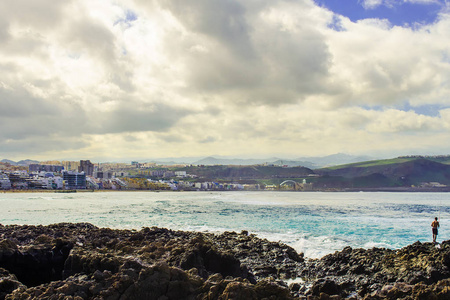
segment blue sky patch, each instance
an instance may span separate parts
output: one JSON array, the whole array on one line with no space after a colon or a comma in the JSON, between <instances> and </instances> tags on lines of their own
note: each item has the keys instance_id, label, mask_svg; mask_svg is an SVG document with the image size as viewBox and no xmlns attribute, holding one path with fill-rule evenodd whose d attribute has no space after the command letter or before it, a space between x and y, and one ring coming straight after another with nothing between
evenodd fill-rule
<instances>
[{"instance_id":1,"label":"blue sky patch","mask_svg":"<svg viewBox=\"0 0 450 300\"><path fill-rule=\"evenodd\" d=\"M125 13L125 18L123 18L119 19L114 22L114 25L116 25L120 23L126 24L128 29L130 27L133 25L131 23L137 20L138 18L137 14L131 10L127 10Z\"/></svg>"},{"instance_id":2,"label":"blue sky patch","mask_svg":"<svg viewBox=\"0 0 450 300\"><path fill-rule=\"evenodd\" d=\"M127 10L126 12L126 16L125 21L128 22L132 22L137 20L138 19L137 14L130 10Z\"/></svg>"},{"instance_id":3,"label":"blue sky patch","mask_svg":"<svg viewBox=\"0 0 450 300\"><path fill-rule=\"evenodd\" d=\"M333 15L333 18L331 23L329 24L328 25L329 28L334 30L337 31L345 31L344 27L342 25L341 20L336 16L338 15Z\"/></svg>"},{"instance_id":4,"label":"blue sky patch","mask_svg":"<svg viewBox=\"0 0 450 300\"><path fill-rule=\"evenodd\" d=\"M398 109L405 111L413 111L417 114L428 116L435 117L439 116L440 112L440 110L447 108L447 107L440 105L429 105L415 106L411 106L409 102L406 102L402 107L398 107Z\"/></svg>"},{"instance_id":5,"label":"blue sky patch","mask_svg":"<svg viewBox=\"0 0 450 300\"><path fill-rule=\"evenodd\" d=\"M445 5L445 1L436 1L428 3L415 3L400 1L384 1L380 5L369 8L363 6L364 1L360 0L346 0L342 1L334 0L315 0L316 3L336 13L347 17L354 22L359 20L372 18L381 19L387 19L394 26L412 26L416 24L427 24L435 22L439 13ZM390 5L384 4L385 2L389 2Z\"/></svg>"}]
</instances>

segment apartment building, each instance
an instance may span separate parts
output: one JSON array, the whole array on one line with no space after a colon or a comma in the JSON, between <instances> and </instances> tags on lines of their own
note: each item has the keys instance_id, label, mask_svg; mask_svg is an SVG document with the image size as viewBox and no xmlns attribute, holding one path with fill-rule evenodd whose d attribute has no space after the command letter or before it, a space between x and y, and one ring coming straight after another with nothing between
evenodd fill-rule
<instances>
[{"instance_id":1,"label":"apartment building","mask_svg":"<svg viewBox=\"0 0 450 300\"><path fill-rule=\"evenodd\" d=\"M65 187L65 189L86 189L86 174L83 172L65 171L61 174L63 174L63 178Z\"/></svg>"}]
</instances>

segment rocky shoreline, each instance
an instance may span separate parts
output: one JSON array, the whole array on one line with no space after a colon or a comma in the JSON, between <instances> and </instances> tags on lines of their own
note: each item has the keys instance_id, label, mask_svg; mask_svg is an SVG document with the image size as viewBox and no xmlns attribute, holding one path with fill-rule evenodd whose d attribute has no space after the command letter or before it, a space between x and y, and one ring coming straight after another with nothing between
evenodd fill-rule
<instances>
[{"instance_id":1,"label":"rocky shoreline","mask_svg":"<svg viewBox=\"0 0 450 300\"><path fill-rule=\"evenodd\" d=\"M262 239L245 231L240 233L228 232L221 234L176 231L160 228L144 228L140 230L116 230L97 227L87 223L62 223L46 226L0 225L0 299L154 299L364 299L450 299L450 241L443 242L438 249L434 244L417 242L399 250L377 248L367 249L353 249L349 247L319 259L307 259L287 245Z\"/></svg>"}]
</instances>

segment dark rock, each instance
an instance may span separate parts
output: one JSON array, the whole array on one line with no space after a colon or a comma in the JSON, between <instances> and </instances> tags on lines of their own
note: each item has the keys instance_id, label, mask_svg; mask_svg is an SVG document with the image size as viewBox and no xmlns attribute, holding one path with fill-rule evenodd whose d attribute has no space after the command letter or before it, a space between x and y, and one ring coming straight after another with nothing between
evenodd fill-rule
<instances>
[{"instance_id":1,"label":"dark rock","mask_svg":"<svg viewBox=\"0 0 450 300\"><path fill-rule=\"evenodd\" d=\"M430 243L417 242L402 249L392 250L379 248L365 249L353 249L348 247L319 259L306 259L289 246L259 238L245 231L240 233L228 232L217 234L174 231L162 228L144 228L140 231L99 228L87 223L76 224L63 223L46 226L22 226L14 225L0 226L0 268L0 296L7 299L203 299L290 299L294 297L305 299L450 299L450 242L442 242L440 250ZM300 277L304 280L287 286L283 280Z\"/></svg>"},{"instance_id":2,"label":"dark rock","mask_svg":"<svg viewBox=\"0 0 450 300\"><path fill-rule=\"evenodd\" d=\"M271 281L267 279L266 279L259 281L256 285L256 292L258 296L258 299L292 299L292 297L289 292L287 288L282 286L275 282Z\"/></svg>"},{"instance_id":3,"label":"dark rock","mask_svg":"<svg viewBox=\"0 0 450 300\"><path fill-rule=\"evenodd\" d=\"M333 281L328 279L320 279L322 280L317 280L313 285L311 289L312 289L312 294L317 296L323 293L329 295L339 295L341 291L339 286Z\"/></svg>"},{"instance_id":4,"label":"dark rock","mask_svg":"<svg viewBox=\"0 0 450 300\"><path fill-rule=\"evenodd\" d=\"M376 248L368 249L354 249L347 247L340 251L317 260L307 261L299 273L308 279L305 285L309 284L313 287L305 292L319 298L321 293L329 295L336 294L347 297L357 294L368 299L399 299L411 297L413 293L413 287L423 284L427 287L433 286L439 282L450 277L449 269L447 265L450 246L447 242L442 243L441 248L437 249L433 244L417 242L404 248L397 250L392 250ZM421 288L423 295L433 295L428 289Z\"/></svg>"},{"instance_id":5,"label":"dark rock","mask_svg":"<svg viewBox=\"0 0 450 300\"><path fill-rule=\"evenodd\" d=\"M231 255L218 252L210 247L203 245L199 247L189 251L184 255L180 262L180 267L185 270L188 270L192 268L196 268L199 272L200 276L207 278L209 274L214 273L220 273L224 275L224 276L243 277L243 273L241 270L240 261Z\"/></svg>"},{"instance_id":6,"label":"dark rock","mask_svg":"<svg viewBox=\"0 0 450 300\"><path fill-rule=\"evenodd\" d=\"M17 280L16 276L12 274L10 274L7 270L0 268L0 300L1 300L5 299L6 295L10 294L11 293L15 290L19 288L25 288L25 286Z\"/></svg>"}]
</instances>

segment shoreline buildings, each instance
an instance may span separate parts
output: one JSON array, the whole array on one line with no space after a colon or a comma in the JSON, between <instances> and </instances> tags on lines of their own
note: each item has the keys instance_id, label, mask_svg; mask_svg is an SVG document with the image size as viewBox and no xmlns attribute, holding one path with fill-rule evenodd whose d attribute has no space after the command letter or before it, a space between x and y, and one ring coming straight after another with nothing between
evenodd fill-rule
<instances>
[{"instance_id":1,"label":"shoreline buildings","mask_svg":"<svg viewBox=\"0 0 450 300\"><path fill-rule=\"evenodd\" d=\"M86 174L83 172L68 171L64 171L62 172L64 185L66 189L86 189Z\"/></svg>"}]
</instances>

